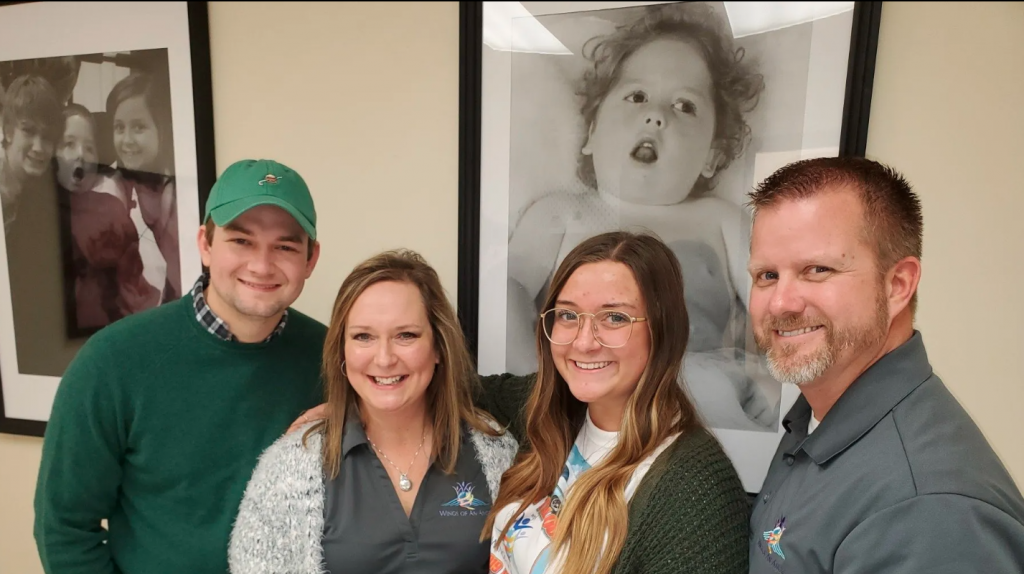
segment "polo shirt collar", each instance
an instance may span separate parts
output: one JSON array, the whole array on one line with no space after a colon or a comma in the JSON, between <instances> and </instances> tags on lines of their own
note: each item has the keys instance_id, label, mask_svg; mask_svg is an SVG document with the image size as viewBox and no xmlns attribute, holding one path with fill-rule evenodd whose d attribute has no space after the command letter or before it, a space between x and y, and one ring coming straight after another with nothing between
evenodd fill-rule
<instances>
[{"instance_id":1,"label":"polo shirt collar","mask_svg":"<svg viewBox=\"0 0 1024 574\"><path fill-rule=\"evenodd\" d=\"M909 340L881 358L864 372L843 394L827 414L813 433L798 444L794 452L802 449L818 465L824 464L856 442L897 406L906 397L933 374L920 332L915 330ZM812 410L802 394L785 417L784 424L787 431L805 434Z\"/></svg>"},{"instance_id":2,"label":"polo shirt collar","mask_svg":"<svg viewBox=\"0 0 1024 574\"><path fill-rule=\"evenodd\" d=\"M346 419L345 426L343 432L341 453L343 460L352 449L360 445L371 445L365 431L357 407L353 406L349 409ZM463 441L469 441L471 437L470 427L463 422L460 426Z\"/></svg>"},{"instance_id":3,"label":"polo shirt collar","mask_svg":"<svg viewBox=\"0 0 1024 574\"><path fill-rule=\"evenodd\" d=\"M343 458L347 457L348 453L354 448L360 445L369 444L367 436L357 409L355 408L350 408L345 418L346 420L343 432L341 453Z\"/></svg>"}]
</instances>

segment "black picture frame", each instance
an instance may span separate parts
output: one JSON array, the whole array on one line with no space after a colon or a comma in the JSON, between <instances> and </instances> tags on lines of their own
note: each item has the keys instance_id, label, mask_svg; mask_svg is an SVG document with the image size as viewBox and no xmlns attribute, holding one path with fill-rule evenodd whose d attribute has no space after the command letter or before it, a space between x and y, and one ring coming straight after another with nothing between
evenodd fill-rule
<instances>
[{"instance_id":1,"label":"black picture frame","mask_svg":"<svg viewBox=\"0 0 1024 574\"><path fill-rule=\"evenodd\" d=\"M481 332L481 260L489 256L487 246L482 246L482 190L487 176L482 170L481 150L484 146L484 123L487 118L484 104L485 80L489 77L484 67L484 10L485 2L460 2L460 78L458 255L458 311L470 352L480 368L481 341L488 335ZM846 81L838 150L840 156L865 156L871 100L882 8L882 2L853 2ZM565 3L550 3L561 5L551 13L572 9ZM621 3L591 2L585 4L617 6ZM496 309L495 313L504 313L505 309Z\"/></svg>"},{"instance_id":2,"label":"black picture frame","mask_svg":"<svg viewBox=\"0 0 1024 574\"><path fill-rule=\"evenodd\" d=\"M194 141L195 157L187 159L194 168L188 170L189 175L187 183L179 185L179 197L196 197L198 205L187 205L184 209L179 205L179 213L194 213L197 209L200 217L211 188L216 179L213 97L208 6L208 2L179 2L167 4L184 6L187 11L187 25L172 33L188 34L179 44L188 46L191 89L192 129L194 129ZM44 437L47 421L21 417L12 411L9 399L5 401L4 386L0 386L0 433L36 437ZM40 10L46 9L43 2L0 2L0 21L4 18L5 10L25 10L39 6ZM198 262L186 269L183 261L182 270L182 289L188 289L184 283L192 270L199 271ZM48 29L55 24L40 16L39 23L40 30ZM71 335L87 336L95 331L83 331ZM125 46L117 50L136 50L145 48ZM141 5L146 3L129 3L113 5L117 7L134 4ZM181 190L187 184L188 194L182 194ZM52 383L48 392L52 394L56 383ZM178 158L176 162L179 166L182 160ZM175 142L176 155L179 145ZM175 125L180 121L175 117ZM0 378L0 383L7 382Z\"/></svg>"},{"instance_id":3,"label":"black picture frame","mask_svg":"<svg viewBox=\"0 0 1024 574\"><path fill-rule=\"evenodd\" d=\"M469 351L472 357L476 358L478 349L480 226L480 198L481 194L480 173L482 96L483 2L460 2L460 16L459 157L459 180L457 308Z\"/></svg>"}]
</instances>

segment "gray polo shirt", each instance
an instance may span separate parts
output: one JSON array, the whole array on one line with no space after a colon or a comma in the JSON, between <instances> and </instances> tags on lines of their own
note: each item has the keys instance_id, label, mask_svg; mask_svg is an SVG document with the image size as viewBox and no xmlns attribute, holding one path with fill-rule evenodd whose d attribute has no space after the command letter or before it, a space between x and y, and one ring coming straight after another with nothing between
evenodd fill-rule
<instances>
[{"instance_id":1,"label":"gray polo shirt","mask_svg":"<svg viewBox=\"0 0 1024 574\"><path fill-rule=\"evenodd\" d=\"M1003 574L1024 572L1024 497L974 422L933 372L918 331L910 340L874 364L846 391L809 437L806 430L812 411L801 396L784 420L786 430L751 514L750 574L789 573L877 574L882 573L980 573Z\"/></svg>"},{"instance_id":2,"label":"gray polo shirt","mask_svg":"<svg viewBox=\"0 0 1024 574\"><path fill-rule=\"evenodd\" d=\"M487 482L468 431L464 430L461 449L454 474L446 476L435 464L430 467L419 488L411 514L407 517L385 468L370 444L357 416L347 418L342 444L343 463L337 479L325 481L325 522L323 544L327 572L351 574L397 574L486 573L488 568L489 546L479 538L492 501Z\"/></svg>"}]
</instances>

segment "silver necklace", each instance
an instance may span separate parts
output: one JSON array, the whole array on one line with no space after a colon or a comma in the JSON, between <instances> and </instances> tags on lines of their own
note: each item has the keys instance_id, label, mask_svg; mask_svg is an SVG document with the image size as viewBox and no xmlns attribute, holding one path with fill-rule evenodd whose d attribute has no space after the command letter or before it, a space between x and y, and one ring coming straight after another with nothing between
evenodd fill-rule
<instances>
[{"instance_id":1,"label":"silver necklace","mask_svg":"<svg viewBox=\"0 0 1024 574\"><path fill-rule=\"evenodd\" d=\"M403 473L380 448L367 437L371 444L380 455L381 455L400 473L399 486L402 491L408 492L412 487L412 482L408 477L408 472L410 472L418 456L419 451L425 441L426 433L425 431L422 440L413 457L412 461L409 466L409 470Z\"/></svg>"}]
</instances>

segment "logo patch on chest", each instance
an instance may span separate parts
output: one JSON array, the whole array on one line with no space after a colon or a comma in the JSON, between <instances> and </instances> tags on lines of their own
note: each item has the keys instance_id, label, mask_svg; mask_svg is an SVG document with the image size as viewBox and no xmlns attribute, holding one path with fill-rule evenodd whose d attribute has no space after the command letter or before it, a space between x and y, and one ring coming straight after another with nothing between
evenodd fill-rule
<instances>
[{"instance_id":1,"label":"logo patch on chest","mask_svg":"<svg viewBox=\"0 0 1024 574\"><path fill-rule=\"evenodd\" d=\"M458 482L453 488L457 496L441 505L444 509L439 512L443 516L477 516L485 513L484 507L490 506L488 502L475 496L474 491L474 486L472 482Z\"/></svg>"},{"instance_id":2,"label":"logo patch on chest","mask_svg":"<svg viewBox=\"0 0 1024 574\"><path fill-rule=\"evenodd\" d=\"M786 529L787 529L785 515L776 522L774 529L763 532L763 541L758 541L758 547L761 553L772 567L778 572L782 572L782 564L779 560L784 561L786 558L781 544L781 540Z\"/></svg>"},{"instance_id":3,"label":"logo patch on chest","mask_svg":"<svg viewBox=\"0 0 1024 574\"><path fill-rule=\"evenodd\" d=\"M763 534L764 539L768 542L768 550L769 554L775 554L784 560L785 556L781 546L781 539L786 528L785 523L785 517L782 517L776 524L773 529L765 532Z\"/></svg>"}]
</instances>

